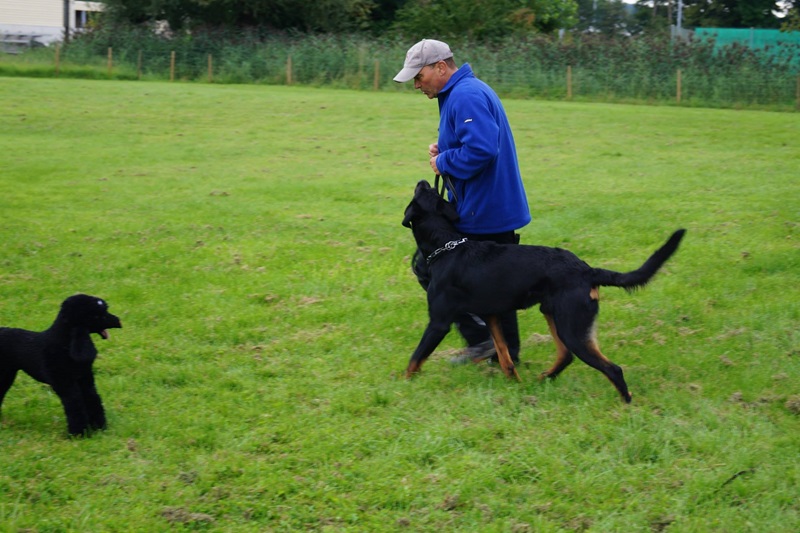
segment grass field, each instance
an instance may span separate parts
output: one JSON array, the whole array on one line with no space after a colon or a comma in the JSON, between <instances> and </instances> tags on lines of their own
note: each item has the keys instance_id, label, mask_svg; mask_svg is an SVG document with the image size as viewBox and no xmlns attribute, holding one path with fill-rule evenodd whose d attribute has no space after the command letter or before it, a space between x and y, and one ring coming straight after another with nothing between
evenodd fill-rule
<instances>
[{"instance_id":1,"label":"grass field","mask_svg":"<svg viewBox=\"0 0 800 533\"><path fill-rule=\"evenodd\" d=\"M507 100L534 220L522 233L522 242L567 247L596 267L634 269L678 227L689 229L683 246L649 287L636 293L604 289L598 327L603 352L624 368L634 403L625 406L604 376L577 361L551 384L536 381L555 355L544 321L536 309L522 313L522 383L510 382L490 366L451 367L446 360L462 344L453 332L416 379L407 382L401 375L426 323L424 295L408 268L413 236L399 224L417 180L431 177L425 154L437 131L437 106L420 95L277 87L0 78L0 324L39 330L49 326L62 299L80 291L106 298L125 326L107 341L97 340L96 379L109 416L109 429L86 439L68 439L59 400L48 388L20 375L4 401L0 429L0 532L145 531L558 531L795 532L800 530L800 152L800 123L794 114Z\"/></svg>"}]
</instances>

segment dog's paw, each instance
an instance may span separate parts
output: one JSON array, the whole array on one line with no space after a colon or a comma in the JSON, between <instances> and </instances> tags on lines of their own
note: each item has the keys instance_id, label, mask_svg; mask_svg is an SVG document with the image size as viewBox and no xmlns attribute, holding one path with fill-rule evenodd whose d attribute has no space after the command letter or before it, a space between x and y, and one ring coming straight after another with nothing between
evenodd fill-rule
<instances>
[{"instance_id":1,"label":"dog's paw","mask_svg":"<svg viewBox=\"0 0 800 533\"><path fill-rule=\"evenodd\" d=\"M627 397L623 397L623 401L628 404L631 403L632 399L632 395L629 391L627 394Z\"/></svg>"}]
</instances>

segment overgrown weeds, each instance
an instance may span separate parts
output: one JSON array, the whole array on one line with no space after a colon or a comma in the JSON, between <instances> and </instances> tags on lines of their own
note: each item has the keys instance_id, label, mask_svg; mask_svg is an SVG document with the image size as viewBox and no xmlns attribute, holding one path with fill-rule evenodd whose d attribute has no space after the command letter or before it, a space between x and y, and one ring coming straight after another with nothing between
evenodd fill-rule
<instances>
[{"instance_id":1,"label":"overgrown weeds","mask_svg":"<svg viewBox=\"0 0 800 533\"><path fill-rule=\"evenodd\" d=\"M766 108L789 111L798 108L797 89L800 82L799 44L787 43L758 50L736 43L720 47L708 39L674 40L661 34L624 38L613 38L579 34L560 39L550 36L518 37L493 45L465 41L451 43L459 62L470 62L479 76L505 95L563 100L567 98L590 101L682 104L709 107ZM261 31L257 29L202 31L164 35L145 28L101 28L78 36L61 51L60 61L72 67L60 71L60 76L132 78L192 80L225 83L294 84L384 91L409 89L392 81L410 43L393 38L370 38L360 35L298 35ZM0 75L16 75L53 73L53 50L34 50L26 58L2 58ZM109 52L115 67L110 73L108 67ZM20 67L23 62L34 63L35 67Z\"/></svg>"}]
</instances>

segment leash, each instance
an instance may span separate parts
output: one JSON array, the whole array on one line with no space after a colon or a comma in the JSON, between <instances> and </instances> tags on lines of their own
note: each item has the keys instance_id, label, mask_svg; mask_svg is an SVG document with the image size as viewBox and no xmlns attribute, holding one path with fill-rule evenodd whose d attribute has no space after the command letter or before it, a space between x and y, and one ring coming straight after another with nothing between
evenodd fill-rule
<instances>
[{"instance_id":1,"label":"leash","mask_svg":"<svg viewBox=\"0 0 800 533\"><path fill-rule=\"evenodd\" d=\"M454 186L451 179L449 175L445 175L435 174L435 189L440 196L444 198L447 190L451 192L454 202L457 203L458 201ZM439 183L441 177L442 185L440 190Z\"/></svg>"},{"instance_id":2,"label":"leash","mask_svg":"<svg viewBox=\"0 0 800 533\"><path fill-rule=\"evenodd\" d=\"M435 191L443 198L445 198L445 193L449 190L453 198L454 203L457 202L457 198L453 184L449 175L445 175L435 174ZM429 255L426 259L427 264L430 266L440 254L446 251L451 251L468 240L465 236L459 240L447 242L443 247L437 249ZM440 189L439 182L441 178L442 185Z\"/></svg>"}]
</instances>

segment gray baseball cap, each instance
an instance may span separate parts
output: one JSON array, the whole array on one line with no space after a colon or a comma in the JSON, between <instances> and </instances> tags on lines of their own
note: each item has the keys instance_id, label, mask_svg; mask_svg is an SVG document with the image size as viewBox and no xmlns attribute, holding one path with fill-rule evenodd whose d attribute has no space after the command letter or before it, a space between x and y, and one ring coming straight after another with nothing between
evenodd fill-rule
<instances>
[{"instance_id":1,"label":"gray baseball cap","mask_svg":"<svg viewBox=\"0 0 800 533\"><path fill-rule=\"evenodd\" d=\"M453 57L450 47L446 43L436 40L428 39L424 39L414 45L408 50L402 70L393 78L395 82L402 83L409 81L415 77L423 67Z\"/></svg>"}]
</instances>

